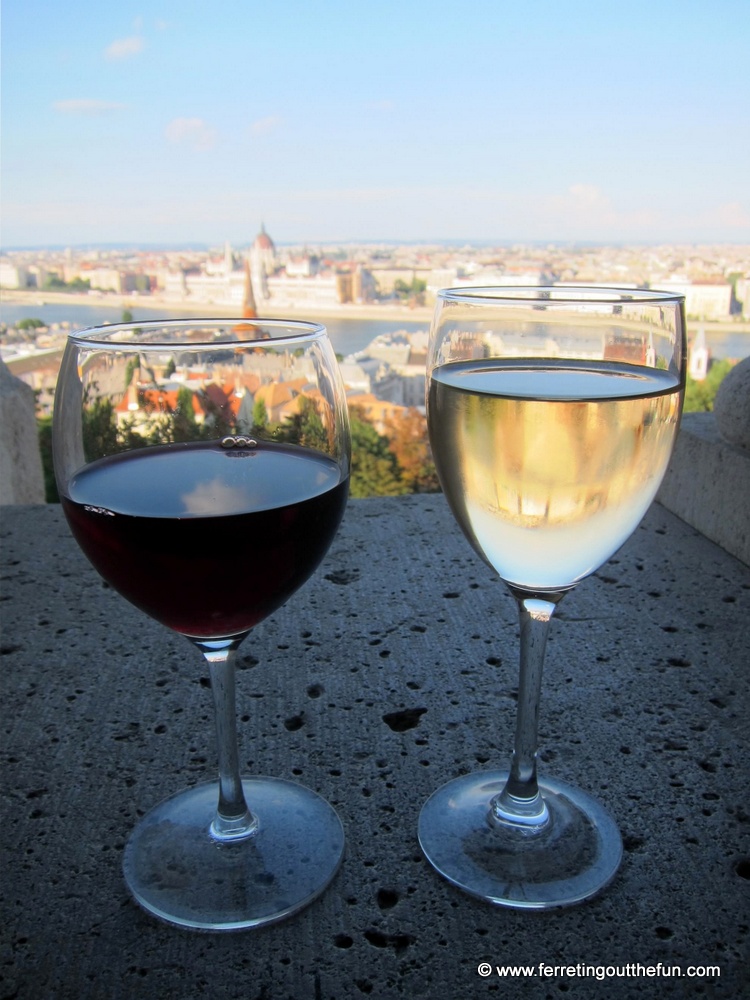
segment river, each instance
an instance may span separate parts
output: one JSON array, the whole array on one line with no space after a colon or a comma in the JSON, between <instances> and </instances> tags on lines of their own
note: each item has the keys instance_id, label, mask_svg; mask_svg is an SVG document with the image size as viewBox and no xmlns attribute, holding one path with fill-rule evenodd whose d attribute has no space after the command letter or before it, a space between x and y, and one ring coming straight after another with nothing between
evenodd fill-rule
<instances>
[{"instance_id":1,"label":"river","mask_svg":"<svg viewBox=\"0 0 750 1000\"><path fill-rule=\"evenodd\" d=\"M29 304L10 302L0 306L0 321L9 326L14 325L24 318L37 318L47 323L68 323L72 329L82 329L107 323L121 322L123 310L122 306L86 305L61 303ZM335 351L343 355L353 354L364 349L377 335L400 330L413 331L428 329L428 322L396 319L379 320L326 317L323 321L327 329ZM168 316L174 318L196 318L196 310L186 311L148 308L135 304L128 307L135 321L164 320ZM207 305L205 313L210 314L211 307Z\"/></svg>"},{"instance_id":2,"label":"river","mask_svg":"<svg viewBox=\"0 0 750 1000\"><path fill-rule=\"evenodd\" d=\"M62 302L38 304L29 304L10 301L0 306L0 321L10 326L25 318L37 318L47 323L69 323L72 329L83 329L105 323L120 322L124 307L98 304L86 305ZM428 320L340 318L326 317L324 321L335 350L343 356L363 350L377 335L402 330L411 332L428 329ZM750 356L750 332L731 329L731 324L706 324L688 323L689 340L703 325L707 345L713 358L739 360ZM136 303L128 307L136 321L163 320L169 315L175 318L192 318L196 316L195 311L168 310L143 307ZM211 307L206 306L207 314Z\"/></svg>"}]
</instances>

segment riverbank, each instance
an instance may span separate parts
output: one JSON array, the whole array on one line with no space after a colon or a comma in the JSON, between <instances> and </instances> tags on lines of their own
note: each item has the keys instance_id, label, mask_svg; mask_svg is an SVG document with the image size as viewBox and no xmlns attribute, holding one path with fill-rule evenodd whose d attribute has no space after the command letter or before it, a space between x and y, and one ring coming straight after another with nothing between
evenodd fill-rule
<instances>
[{"instance_id":1,"label":"riverbank","mask_svg":"<svg viewBox=\"0 0 750 1000\"><path fill-rule=\"evenodd\" d=\"M130 311L137 323L175 319L217 318L229 320L238 318L237 309L225 304L212 304L168 300L160 296L74 293L15 290L3 293L0 309L0 323L10 329L24 319L33 318L61 330L81 330L121 321L124 310ZM362 305L354 305L264 309L264 314L270 318L305 319L325 324L335 351L345 357L363 352L376 337L402 331L414 332L428 330L433 310L430 306L411 309L396 303L371 303ZM750 321L703 322L688 319L688 341L692 343L699 331L703 332L712 359L736 362L750 355Z\"/></svg>"},{"instance_id":2,"label":"riverbank","mask_svg":"<svg viewBox=\"0 0 750 1000\"><path fill-rule=\"evenodd\" d=\"M189 314L204 316L233 317L242 315L240 308L223 303L194 302L188 299L167 299L157 295L137 296L112 293L74 293L42 291L3 290L3 301L8 304L23 305L26 309L38 305L62 304L130 310L137 317L138 308L170 313ZM265 305L261 311L262 315L269 318L343 319L347 320L423 322L429 323L433 310L431 306L411 307L393 303L375 303L357 304L350 303L336 306L322 306L318 305L287 307Z\"/></svg>"},{"instance_id":3,"label":"riverbank","mask_svg":"<svg viewBox=\"0 0 750 1000\"><path fill-rule=\"evenodd\" d=\"M101 307L131 311L136 318L139 309L184 315L230 317L240 316L239 307L221 303L198 302L187 299L168 299L159 295L124 295L116 293L76 293L29 290L4 290L2 296L4 304L20 305L25 308L57 304L73 306ZM398 303L377 303L330 305L318 305L281 307L268 303L261 309L261 315L271 318L308 319L324 321L333 319L348 321L430 323L433 312L433 305L409 307ZM691 334L702 328L706 333L727 334L750 334L750 320L737 317L724 320L700 320L688 318L688 329Z\"/></svg>"}]
</instances>

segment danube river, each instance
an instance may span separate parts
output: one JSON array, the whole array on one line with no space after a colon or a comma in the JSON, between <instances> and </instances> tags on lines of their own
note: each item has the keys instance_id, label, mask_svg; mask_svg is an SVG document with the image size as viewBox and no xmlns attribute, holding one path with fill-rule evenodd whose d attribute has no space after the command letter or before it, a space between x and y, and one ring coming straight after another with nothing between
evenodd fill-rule
<instances>
[{"instance_id":1,"label":"danube river","mask_svg":"<svg viewBox=\"0 0 750 1000\"><path fill-rule=\"evenodd\" d=\"M69 323L71 329L79 330L107 323L121 322L123 306L87 305L60 303L28 304L16 302L3 303L0 312L0 322L12 327L24 318L38 318L47 324L58 323ZM327 328L335 351L343 355L353 354L362 350L378 335L401 330L413 331L428 329L429 321L416 321L407 319L335 318L328 316L320 320ZM167 310L141 307L139 303L127 306L135 321L162 320L168 318L196 318L196 311L182 311L176 308ZM211 306L207 305L205 312L207 316L211 314Z\"/></svg>"},{"instance_id":2,"label":"danube river","mask_svg":"<svg viewBox=\"0 0 750 1000\"><path fill-rule=\"evenodd\" d=\"M40 304L11 301L3 303L0 309L0 321L10 327L25 318L37 318L48 324L65 323L78 330L93 326L121 321L123 306L58 302L47 302ZM403 330L410 332L428 329L429 321L427 317L418 320L394 317L391 310L387 318L371 318L378 307L373 307L366 318L325 316L320 321L325 323L335 350L341 355L350 355L362 350L378 335ZM702 326L711 355L717 359L725 358L740 360L750 355L750 331L744 322L741 329L733 329L730 322L719 324L688 322L688 338L690 342ZM196 311L141 307L139 302L127 306L135 321L162 320L168 316L176 318L196 318ZM211 306L207 305L206 315L210 314Z\"/></svg>"}]
</instances>

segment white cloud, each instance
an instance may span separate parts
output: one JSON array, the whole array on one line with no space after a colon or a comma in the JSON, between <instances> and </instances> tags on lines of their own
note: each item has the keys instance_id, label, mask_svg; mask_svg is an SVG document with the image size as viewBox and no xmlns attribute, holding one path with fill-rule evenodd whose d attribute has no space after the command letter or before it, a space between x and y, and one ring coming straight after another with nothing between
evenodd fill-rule
<instances>
[{"instance_id":1,"label":"white cloud","mask_svg":"<svg viewBox=\"0 0 750 1000\"><path fill-rule=\"evenodd\" d=\"M131 57L141 52L144 46L144 38L138 34L124 38L115 40L104 50L105 57L110 61L123 59Z\"/></svg>"},{"instance_id":2,"label":"white cloud","mask_svg":"<svg viewBox=\"0 0 750 1000\"><path fill-rule=\"evenodd\" d=\"M706 215L705 222L711 224L721 226L730 229L746 229L750 228L750 211L742 204L738 201L726 203L720 205L714 210Z\"/></svg>"},{"instance_id":3,"label":"white cloud","mask_svg":"<svg viewBox=\"0 0 750 1000\"><path fill-rule=\"evenodd\" d=\"M213 148L216 144L218 137L217 131L200 118L193 118L179 117L172 120L165 129L165 136L172 143L184 143L199 151L203 151Z\"/></svg>"},{"instance_id":4,"label":"white cloud","mask_svg":"<svg viewBox=\"0 0 750 1000\"><path fill-rule=\"evenodd\" d=\"M569 195L575 205L581 207L591 208L610 211L610 200L594 185L581 183L572 185L569 187Z\"/></svg>"},{"instance_id":5,"label":"white cloud","mask_svg":"<svg viewBox=\"0 0 750 1000\"><path fill-rule=\"evenodd\" d=\"M250 134L257 137L271 134L278 129L282 123L282 119L277 116L268 116L257 120L252 123L249 128Z\"/></svg>"},{"instance_id":6,"label":"white cloud","mask_svg":"<svg viewBox=\"0 0 750 1000\"><path fill-rule=\"evenodd\" d=\"M537 207L549 224L581 236L598 236L601 232L624 233L634 232L648 235L658 220L654 213L644 209L622 210L596 185L585 183L574 183L564 194L538 200Z\"/></svg>"},{"instance_id":7,"label":"white cloud","mask_svg":"<svg viewBox=\"0 0 750 1000\"><path fill-rule=\"evenodd\" d=\"M127 107L127 104L96 99L85 99L71 99L55 101L52 105L53 109L61 114L82 115L99 115L121 110Z\"/></svg>"},{"instance_id":8,"label":"white cloud","mask_svg":"<svg viewBox=\"0 0 750 1000\"><path fill-rule=\"evenodd\" d=\"M193 514L228 514L246 511L253 498L247 495L250 491L243 487L236 487L228 485L218 477L212 481L200 482L190 493L182 494L181 498L186 512Z\"/></svg>"}]
</instances>

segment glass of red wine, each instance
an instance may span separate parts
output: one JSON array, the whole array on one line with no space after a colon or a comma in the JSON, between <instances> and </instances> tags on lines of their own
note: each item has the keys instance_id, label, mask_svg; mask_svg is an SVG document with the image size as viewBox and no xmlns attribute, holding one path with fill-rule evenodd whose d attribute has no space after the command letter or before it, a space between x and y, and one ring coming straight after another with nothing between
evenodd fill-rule
<instances>
[{"instance_id":1,"label":"glass of red wine","mask_svg":"<svg viewBox=\"0 0 750 1000\"><path fill-rule=\"evenodd\" d=\"M346 504L350 466L350 437L345 392L326 328L312 323L261 319L191 320L107 326L69 335L57 386L53 427L54 464L62 506L75 539L101 576L134 606L190 640L207 660L214 702L218 751L218 780L196 785L167 799L142 817L124 848L124 877L135 899L145 910L174 925L205 930L231 930L263 925L295 913L319 895L335 875L344 853L344 831L335 810L314 791L280 777L241 777L236 730L234 662L237 649L253 627L281 606L316 570L337 531Z\"/></svg>"}]
</instances>

